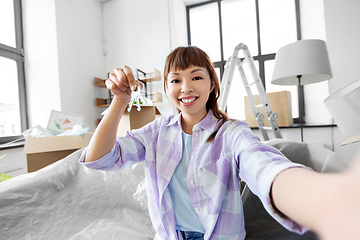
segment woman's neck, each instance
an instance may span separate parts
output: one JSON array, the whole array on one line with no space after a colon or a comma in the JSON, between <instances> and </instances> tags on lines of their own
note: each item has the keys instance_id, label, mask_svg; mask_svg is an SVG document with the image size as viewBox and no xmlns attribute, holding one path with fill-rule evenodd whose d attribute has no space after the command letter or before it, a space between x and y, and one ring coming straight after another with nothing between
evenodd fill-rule
<instances>
[{"instance_id":1,"label":"woman's neck","mask_svg":"<svg viewBox=\"0 0 360 240\"><path fill-rule=\"evenodd\" d=\"M207 113L205 115L201 117L195 118L192 116L184 114L181 114L181 125L184 132L188 134L192 134L192 132L194 125L198 124L203 119L206 117Z\"/></svg>"}]
</instances>

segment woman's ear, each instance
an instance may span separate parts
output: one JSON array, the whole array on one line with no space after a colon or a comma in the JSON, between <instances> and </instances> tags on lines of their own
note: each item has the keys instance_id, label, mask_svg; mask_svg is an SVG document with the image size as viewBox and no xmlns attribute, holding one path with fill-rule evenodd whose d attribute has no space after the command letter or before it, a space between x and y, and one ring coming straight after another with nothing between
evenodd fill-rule
<instances>
[{"instance_id":1,"label":"woman's ear","mask_svg":"<svg viewBox=\"0 0 360 240\"><path fill-rule=\"evenodd\" d=\"M211 85L210 92L212 92L214 90L215 86L214 82L212 81L211 80Z\"/></svg>"}]
</instances>

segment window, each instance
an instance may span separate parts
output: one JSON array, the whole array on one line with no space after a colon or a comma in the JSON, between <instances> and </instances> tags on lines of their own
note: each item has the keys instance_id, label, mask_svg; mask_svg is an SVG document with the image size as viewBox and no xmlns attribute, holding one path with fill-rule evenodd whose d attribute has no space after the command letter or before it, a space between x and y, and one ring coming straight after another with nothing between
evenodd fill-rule
<instances>
[{"instance_id":1,"label":"window","mask_svg":"<svg viewBox=\"0 0 360 240\"><path fill-rule=\"evenodd\" d=\"M0 144L9 142L20 138L22 131L27 130L27 122L25 96L24 62L22 35L21 8L21 0L2 0L0 3L0 82Z\"/></svg>"},{"instance_id":2,"label":"window","mask_svg":"<svg viewBox=\"0 0 360 240\"><path fill-rule=\"evenodd\" d=\"M228 58L232 55L235 47L240 43L247 45L253 57L264 86L267 92L281 91L286 90L291 92L292 98L292 103L293 117L298 117L298 91L297 86L279 86L270 84L275 56L279 48L285 45L297 41L300 37L299 0L215 0L193 5L187 7L188 23L188 44L200 47L208 53L219 73L220 80L224 71L224 67ZM241 119L245 119L245 110L240 106L244 106L244 96L246 96L246 92L237 70L235 71L227 105L227 111L230 117ZM246 64L243 66L247 77L251 77L250 70ZM256 87L252 92L257 95Z\"/></svg>"}]
</instances>

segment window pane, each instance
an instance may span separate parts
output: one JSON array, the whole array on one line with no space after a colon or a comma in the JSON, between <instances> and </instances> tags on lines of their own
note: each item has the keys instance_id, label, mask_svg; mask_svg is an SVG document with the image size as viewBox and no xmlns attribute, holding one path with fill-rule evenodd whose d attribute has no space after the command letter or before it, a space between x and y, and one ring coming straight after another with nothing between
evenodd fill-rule
<instances>
[{"instance_id":1,"label":"window pane","mask_svg":"<svg viewBox=\"0 0 360 240\"><path fill-rule=\"evenodd\" d=\"M19 100L18 85L17 64L14 60L6 58L0 56L0 137L5 137L12 136L21 135L21 124L20 119Z\"/></svg>"},{"instance_id":2,"label":"window pane","mask_svg":"<svg viewBox=\"0 0 360 240\"><path fill-rule=\"evenodd\" d=\"M256 21L255 0L227 0L221 2L222 20L223 41L224 47L224 57L226 61L233 53L234 49L239 43L243 43L247 45L252 55L255 56L258 54L256 26Z\"/></svg>"},{"instance_id":3,"label":"window pane","mask_svg":"<svg viewBox=\"0 0 360 240\"><path fill-rule=\"evenodd\" d=\"M283 46L288 44L297 40L296 25L295 3L294 0L259 0L260 27L261 49L262 54L275 53Z\"/></svg>"},{"instance_id":4,"label":"window pane","mask_svg":"<svg viewBox=\"0 0 360 240\"><path fill-rule=\"evenodd\" d=\"M207 52L210 57L212 62L216 62L221 60L220 43L219 17L218 12L218 7L217 3L212 3L206 5L190 9L190 21L191 41L191 45L198 46L203 50Z\"/></svg>"},{"instance_id":5,"label":"window pane","mask_svg":"<svg viewBox=\"0 0 360 240\"><path fill-rule=\"evenodd\" d=\"M221 76L220 72L220 68L218 67L214 67L216 73L219 81L220 81L221 77L219 76ZM220 82L219 83L220 85Z\"/></svg>"},{"instance_id":6,"label":"window pane","mask_svg":"<svg viewBox=\"0 0 360 240\"><path fill-rule=\"evenodd\" d=\"M1 0L0 3L0 43L16 48L15 31L14 9L14 5L13 0Z\"/></svg>"},{"instance_id":7,"label":"window pane","mask_svg":"<svg viewBox=\"0 0 360 240\"><path fill-rule=\"evenodd\" d=\"M276 60L267 60L269 61L265 61L265 74L266 92L268 92L289 91L291 94L292 116L294 118L299 118L298 101L298 91L297 86L293 85L294 86L276 85L272 84L271 82L271 78L272 78L275 61Z\"/></svg>"}]
</instances>

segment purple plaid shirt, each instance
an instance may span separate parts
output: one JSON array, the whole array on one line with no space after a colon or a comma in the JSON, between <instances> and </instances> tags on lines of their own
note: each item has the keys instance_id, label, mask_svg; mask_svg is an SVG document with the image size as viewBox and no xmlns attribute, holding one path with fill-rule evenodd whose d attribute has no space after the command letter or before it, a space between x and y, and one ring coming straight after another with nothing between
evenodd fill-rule
<instances>
[{"instance_id":1,"label":"purple plaid shirt","mask_svg":"<svg viewBox=\"0 0 360 240\"><path fill-rule=\"evenodd\" d=\"M210 110L206 117L199 123L193 127L192 146L187 178L191 201L206 231L204 239L217 240L243 240L246 234L244 226L243 208L240 193L239 178L243 179L247 184L252 192L260 198L266 210L281 224L288 229L302 234L306 230L279 213L271 204L270 193L271 185L274 179L281 171L293 167L302 166L291 162L277 150L260 142L245 122L237 120L227 122L221 127L212 143L206 143L207 139L212 132L216 130L219 122ZM118 170L141 161L145 161L145 175L147 190L149 210L153 225L156 231L155 239L168 240L182 239L178 236L175 226L175 218L170 193L167 187L181 157L183 147L182 142L181 114L175 116L161 117L141 128L127 133L124 137L118 137L115 146L107 155L95 162L84 164L89 168L109 171ZM84 161L83 156L80 162Z\"/></svg>"}]
</instances>

